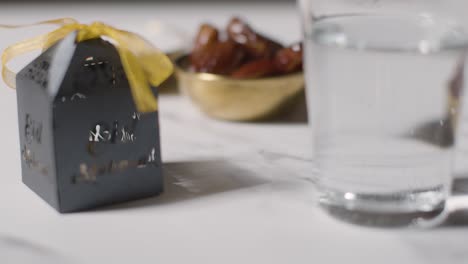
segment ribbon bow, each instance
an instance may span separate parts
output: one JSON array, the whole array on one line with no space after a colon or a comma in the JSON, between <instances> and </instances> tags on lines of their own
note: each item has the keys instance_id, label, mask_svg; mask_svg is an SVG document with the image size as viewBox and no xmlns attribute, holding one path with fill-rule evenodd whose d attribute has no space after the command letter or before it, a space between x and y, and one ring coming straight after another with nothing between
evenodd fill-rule
<instances>
[{"instance_id":1,"label":"ribbon bow","mask_svg":"<svg viewBox=\"0 0 468 264\"><path fill-rule=\"evenodd\" d=\"M151 90L151 86L156 86L160 84L169 77L173 70L173 66L169 58L141 37L133 33L117 29L100 22L95 22L89 25L78 23L75 19L69 18L63 18L61 19L49 20L27 25L0 25L0 28L16 28L47 24L58 25L58 29L36 37L19 42L5 49L2 55L2 75L3 79L8 86L12 88L16 88L16 74L7 67L7 63L12 59L25 53L40 49L44 50L50 47L72 32L77 31L76 41L79 42L104 36L109 38L114 41L130 86L131 92L138 111L141 112L152 112L157 110L157 101Z\"/></svg>"}]
</instances>

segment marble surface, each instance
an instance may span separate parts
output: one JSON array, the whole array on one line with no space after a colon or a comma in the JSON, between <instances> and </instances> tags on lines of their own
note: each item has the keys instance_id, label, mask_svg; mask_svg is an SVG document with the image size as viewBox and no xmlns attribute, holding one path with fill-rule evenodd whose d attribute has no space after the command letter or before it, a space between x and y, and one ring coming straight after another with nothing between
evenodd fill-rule
<instances>
[{"instance_id":1,"label":"marble surface","mask_svg":"<svg viewBox=\"0 0 468 264\"><path fill-rule=\"evenodd\" d=\"M0 263L77 263L140 263L296 263L422 263L466 263L468 259L468 200L459 194L448 203L453 212L444 226L429 230L390 230L365 228L343 223L329 217L315 206L309 138L310 132L306 123L304 103L299 103L292 112L272 122L256 123L231 123L212 120L200 113L187 99L177 95L163 95L160 99L160 118L166 192L161 196L86 212L63 215L58 214L20 182L20 166L15 93L2 84L0 88L0 119L2 123L2 174L0 178ZM209 20L222 25L232 13L242 14L273 35L281 36L286 42L300 38L299 23L293 3L270 5L268 9L255 5L181 5L111 6L3 6L0 10L0 21L9 23L30 22L51 17L72 16L84 20L99 19L131 29L141 30L143 23L153 19L167 21L191 33L199 22ZM8 37L0 38L1 47L32 33L23 32L1 32ZM458 180L458 194L464 193L463 180ZM17 62L18 66L25 62L25 58ZM272 14L281 18L281 24Z\"/></svg>"}]
</instances>

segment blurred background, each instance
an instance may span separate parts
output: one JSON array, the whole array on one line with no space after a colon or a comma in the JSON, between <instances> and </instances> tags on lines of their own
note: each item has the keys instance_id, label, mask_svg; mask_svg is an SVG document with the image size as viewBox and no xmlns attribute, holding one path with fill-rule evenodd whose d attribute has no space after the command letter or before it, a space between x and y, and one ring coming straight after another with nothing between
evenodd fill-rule
<instances>
[{"instance_id":1,"label":"blurred background","mask_svg":"<svg viewBox=\"0 0 468 264\"><path fill-rule=\"evenodd\" d=\"M0 24L24 24L64 17L72 17L83 23L90 23L94 21L101 21L115 27L138 33L166 53L170 53L178 51L190 51L194 36L202 23L209 23L222 30L226 28L228 21L234 16L239 16L247 22L257 31L285 45L296 43L301 40L301 30L299 14L294 0L274 0L234 1L228 0L216 1L212 0L204 1L186 1L181 0L163 1L126 1L122 0L74 1L21 1L1 1L0 6ZM0 49L18 41L47 32L54 28L53 26L38 26L24 29L8 30L0 30L3 37L0 41ZM24 61L29 61L39 53L32 53L23 60L15 60L10 64L13 69L20 70L24 65ZM299 112L297 120L306 121L305 103L303 100L298 110L292 112Z\"/></svg>"},{"instance_id":2,"label":"blurred background","mask_svg":"<svg viewBox=\"0 0 468 264\"><path fill-rule=\"evenodd\" d=\"M201 23L207 22L224 29L229 19L234 15L240 16L250 22L254 28L263 33L282 42L289 43L297 42L301 38L299 21L295 0L267 0L239 1L225 0L217 1L213 0L197 1L176 0L166 1L157 0L151 1L105 0L94 1L90 0L76 1L67 0L61 1L29 1L21 0L15 1L1 0L0 5L0 24L22 24L63 17L73 17L83 23L87 23L98 20L123 29L134 31L141 34L165 51L179 48L190 44L194 34ZM10 43L28 36L34 36L39 33L45 32L43 28L30 28L17 30L2 30L5 41L0 41L0 45Z\"/></svg>"}]
</instances>

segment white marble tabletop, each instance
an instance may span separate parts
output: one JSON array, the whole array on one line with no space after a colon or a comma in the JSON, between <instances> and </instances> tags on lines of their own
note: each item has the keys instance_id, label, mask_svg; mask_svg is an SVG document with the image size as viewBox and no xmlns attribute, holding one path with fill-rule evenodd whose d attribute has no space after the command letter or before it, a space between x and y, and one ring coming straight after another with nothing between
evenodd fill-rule
<instances>
[{"instance_id":1,"label":"white marble tabletop","mask_svg":"<svg viewBox=\"0 0 468 264\"><path fill-rule=\"evenodd\" d=\"M94 211L62 215L56 212L21 183L20 161L15 92L2 85L0 91L2 130L0 193L0 264L19 263L112 263L117 264L142 263L282 263L380 263L422 264L435 263L468 263L468 208L468 204L462 196L452 199L450 206L458 209L451 216L445 226L429 230L392 230L364 228L340 222L329 217L315 206L313 185L311 181L310 133L303 117L304 105L298 105L293 118L257 124L220 122L210 119L199 112L187 99L177 95L163 95L160 99L160 119L166 191L162 196L115 206ZM291 42L300 38L299 20L293 3L267 5L236 4L224 5L203 4L139 5L23 5L2 5L0 9L0 23L25 23L53 17L72 16L85 21L101 20L133 30L144 30L145 23L157 19L177 26L191 34L201 21L212 21L220 25L226 22L231 14L241 14L266 32L287 42ZM1 48L32 33L23 31L1 32ZM25 57L18 65L25 62Z\"/></svg>"}]
</instances>

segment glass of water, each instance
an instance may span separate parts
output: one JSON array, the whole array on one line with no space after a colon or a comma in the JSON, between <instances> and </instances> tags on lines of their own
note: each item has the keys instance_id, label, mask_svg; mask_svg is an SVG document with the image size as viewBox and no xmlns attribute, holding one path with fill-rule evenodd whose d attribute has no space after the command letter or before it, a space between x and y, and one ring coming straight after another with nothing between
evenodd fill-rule
<instances>
[{"instance_id":1,"label":"glass of water","mask_svg":"<svg viewBox=\"0 0 468 264\"><path fill-rule=\"evenodd\" d=\"M434 0L298 0L303 20L305 48L305 70L310 123L313 131L315 160L317 167L316 179L320 205L331 214L343 220L365 225L382 226L432 225L440 222L445 214L445 204L451 190L453 154L458 100L463 87L465 52L468 42L468 32L465 27L463 10L468 10L468 2L461 0L438 1Z\"/></svg>"}]
</instances>

